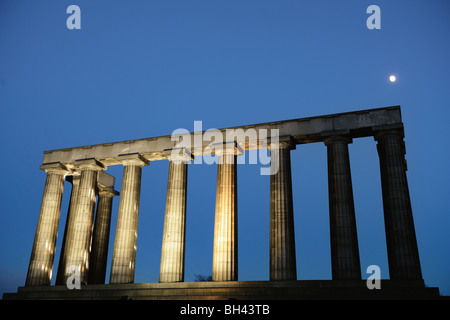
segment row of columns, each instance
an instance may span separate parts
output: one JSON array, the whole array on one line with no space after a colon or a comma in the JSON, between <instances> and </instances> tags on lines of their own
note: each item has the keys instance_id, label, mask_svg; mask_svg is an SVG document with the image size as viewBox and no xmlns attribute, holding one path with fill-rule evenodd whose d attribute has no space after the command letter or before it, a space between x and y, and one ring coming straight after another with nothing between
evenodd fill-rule
<instances>
[{"instance_id":1,"label":"row of columns","mask_svg":"<svg viewBox=\"0 0 450 320\"><path fill-rule=\"evenodd\" d=\"M105 283L106 264L111 214L112 198L117 194L114 190L97 188L97 174L106 167L94 159L75 161L81 175L72 177L72 192L56 284L64 284L73 271L68 266L77 266L83 284ZM382 130L374 134L379 155L390 279L418 279L422 278L406 175L403 135L403 130ZM332 278L336 280L361 280L360 264L348 146L353 141L346 135L332 133L324 139L327 150ZM295 148L295 143L289 135L269 144L272 165L279 169L270 176L270 280L297 280L290 152ZM242 152L236 142L224 143L224 148L217 152L218 162L213 257L213 281L238 281L237 228L237 191L236 156ZM111 268L110 283L134 283L142 167L150 163L138 154L120 155L118 159L124 166L121 193ZM68 170L60 163L41 165L47 176L39 218L28 271L26 286L50 285L64 182ZM170 159L159 282L184 282L184 269L186 218L187 166L185 162ZM94 224L94 210L98 196L96 219Z\"/></svg>"}]
</instances>

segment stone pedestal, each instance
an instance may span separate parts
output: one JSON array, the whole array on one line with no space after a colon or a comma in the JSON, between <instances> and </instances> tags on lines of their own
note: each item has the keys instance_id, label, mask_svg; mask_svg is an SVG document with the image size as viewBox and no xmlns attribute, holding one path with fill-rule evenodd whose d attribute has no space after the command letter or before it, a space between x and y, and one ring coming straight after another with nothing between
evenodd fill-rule
<instances>
[{"instance_id":1,"label":"stone pedestal","mask_svg":"<svg viewBox=\"0 0 450 320\"><path fill-rule=\"evenodd\" d=\"M180 308L186 306L190 303L195 306L215 305L220 306L230 303L234 306L241 303L241 308L250 300L258 301L254 309L254 315L260 314L262 318L289 319L293 313L298 312L298 305L303 306L312 304L315 309L319 307L320 301L327 300L348 300L343 304L349 307L357 300L364 300L364 304L374 300L381 300L385 303L387 299L397 300L437 300L446 298L439 296L439 289L435 287L425 287L423 280L396 281L386 280L381 281L381 290L368 290L365 280L348 280L344 281L332 280L303 280L299 281L237 281L215 282L206 281L196 282L161 283L139 283L115 285L93 285L85 286L80 290L69 290L61 286L50 286L37 288L31 287L19 287L16 293L3 293L3 300L10 300L109 300L117 305L117 300L150 300L154 302L149 304L153 313L155 306L162 311L175 315L180 313ZM187 315L187 319L207 319L206 313L198 315ZM293 306L285 316L280 317L280 311L285 306ZM261 310L264 304L268 304L268 314L262 314ZM272 300L289 300L288 304L277 304ZM243 320L250 315L241 312ZM212 319L221 313L215 310ZM208 302L216 299L217 304ZM124 304L120 301L119 308ZM256 311L259 303L259 313ZM146 304L140 301L139 305ZM303 300L298 302L293 300Z\"/></svg>"}]
</instances>

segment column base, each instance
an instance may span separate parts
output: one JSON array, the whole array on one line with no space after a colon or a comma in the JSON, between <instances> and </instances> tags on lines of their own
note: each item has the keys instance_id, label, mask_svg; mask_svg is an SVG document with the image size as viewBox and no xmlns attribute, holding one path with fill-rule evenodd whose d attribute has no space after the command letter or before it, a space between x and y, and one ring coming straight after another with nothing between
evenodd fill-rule
<instances>
[{"instance_id":1,"label":"column base","mask_svg":"<svg viewBox=\"0 0 450 320\"><path fill-rule=\"evenodd\" d=\"M381 280L381 289L368 289L365 280L346 281L326 280L304 280L302 281L250 281L204 282L159 283L115 284L82 286L80 290L70 290L63 286L42 287L36 288L20 286L17 293L4 293L3 300L26 299L58 299L67 300L76 299L131 300L267 300L290 300L295 299L324 300L382 300L391 299L395 300L402 299L440 299L439 288L425 287L424 282L420 280L413 281Z\"/></svg>"}]
</instances>

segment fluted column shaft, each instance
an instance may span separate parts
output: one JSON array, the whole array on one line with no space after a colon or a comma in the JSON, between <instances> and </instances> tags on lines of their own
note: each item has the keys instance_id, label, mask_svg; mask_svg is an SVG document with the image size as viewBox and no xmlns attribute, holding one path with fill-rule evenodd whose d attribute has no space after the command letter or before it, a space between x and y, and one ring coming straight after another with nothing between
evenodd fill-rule
<instances>
[{"instance_id":1,"label":"fluted column shaft","mask_svg":"<svg viewBox=\"0 0 450 320\"><path fill-rule=\"evenodd\" d=\"M43 197L34 240L25 286L50 286L53 267L54 258L58 229L64 183L64 177L67 172L61 164L47 166L40 166L47 174Z\"/></svg>"},{"instance_id":2,"label":"fluted column shaft","mask_svg":"<svg viewBox=\"0 0 450 320\"><path fill-rule=\"evenodd\" d=\"M236 155L234 147L224 146L224 149L219 152L216 150L218 157L217 185L216 194L215 219L212 281L234 281L238 280L237 229L237 182Z\"/></svg>"},{"instance_id":3,"label":"fluted column shaft","mask_svg":"<svg viewBox=\"0 0 450 320\"><path fill-rule=\"evenodd\" d=\"M81 173L79 186L73 220L73 223L67 233L66 246L64 252L64 283L66 283L68 278L73 275L72 267L74 266L78 269L80 277L80 281L83 285L88 283L89 264L89 260L91 249L91 243L94 219L96 200L96 190L97 186L98 172L104 169L102 165L94 159L75 161Z\"/></svg>"},{"instance_id":4,"label":"fluted column shaft","mask_svg":"<svg viewBox=\"0 0 450 320\"><path fill-rule=\"evenodd\" d=\"M104 284L106 275L108 248L110 232L111 214L113 199L117 194L112 188L104 187L100 187L98 194L98 201L95 219L92 243L92 249L90 259L89 284Z\"/></svg>"},{"instance_id":5,"label":"fluted column shaft","mask_svg":"<svg viewBox=\"0 0 450 320\"><path fill-rule=\"evenodd\" d=\"M56 281L55 285L65 285L64 278L65 263L64 259L65 253L64 255L66 244L68 231L72 229L74 217L75 207L77 203L78 189L79 189L80 175L73 175L75 176L70 176L65 179L70 182L71 182L72 186L71 194L70 198L69 207L67 214L62 245L61 250Z\"/></svg>"},{"instance_id":6,"label":"fluted column shaft","mask_svg":"<svg viewBox=\"0 0 450 320\"><path fill-rule=\"evenodd\" d=\"M295 244L294 225L292 189L290 155L290 150L296 146L288 140L270 144L271 158L270 195L270 280L297 280Z\"/></svg>"},{"instance_id":7,"label":"fluted column shaft","mask_svg":"<svg viewBox=\"0 0 450 320\"><path fill-rule=\"evenodd\" d=\"M148 163L142 160L139 155L131 155L128 159L123 162L124 167L118 216L115 237L110 278L110 283L134 283L137 244L139 209L140 201L141 179L142 167Z\"/></svg>"},{"instance_id":8,"label":"fluted column shaft","mask_svg":"<svg viewBox=\"0 0 450 320\"><path fill-rule=\"evenodd\" d=\"M160 269L159 282L180 282L184 281L185 240L186 224L186 205L187 183L187 164L183 162L177 162L170 161L169 168L166 202L162 247Z\"/></svg>"},{"instance_id":9,"label":"fluted column shaft","mask_svg":"<svg viewBox=\"0 0 450 320\"><path fill-rule=\"evenodd\" d=\"M378 142L377 147L379 156L384 210L386 239L390 277L392 279L422 279L422 277L413 218L406 173L405 148L403 138L403 131L399 130L386 130L375 133L375 138Z\"/></svg>"},{"instance_id":10,"label":"fluted column shaft","mask_svg":"<svg viewBox=\"0 0 450 320\"><path fill-rule=\"evenodd\" d=\"M324 140L327 147L328 169L329 209L332 271L332 276L333 280L356 280L361 279L361 272L356 223L350 165L348 147L348 143L351 143L351 139L338 136L333 136Z\"/></svg>"}]
</instances>

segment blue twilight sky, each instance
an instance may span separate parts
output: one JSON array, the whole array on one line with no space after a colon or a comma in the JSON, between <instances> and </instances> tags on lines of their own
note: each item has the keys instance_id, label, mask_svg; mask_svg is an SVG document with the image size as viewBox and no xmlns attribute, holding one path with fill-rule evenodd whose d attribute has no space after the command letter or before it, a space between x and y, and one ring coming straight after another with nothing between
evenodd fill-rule
<instances>
[{"instance_id":1,"label":"blue twilight sky","mask_svg":"<svg viewBox=\"0 0 450 320\"><path fill-rule=\"evenodd\" d=\"M390 106L401 105L405 129L409 184L423 275L427 286L438 286L443 294L450 295L449 121L450 117L450 2L445 0L399 1L372 0L320 1L269 0L113 1L57 0L49 1L1 0L0 5L0 132L1 141L0 292L15 292L25 281L45 180L45 173L39 169L45 150L167 135L179 127L193 131L194 120L203 121L203 129L218 128ZM331 279L328 212L326 146L318 144L299 145L292 153L292 166L298 279ZM385 240L378 157L373 138L362 138L349 145L351 161L362 275L367 279L366 266L378 264L383 278L389 277ZM259 165L238 165L239 280L269 280L269 177L259 175ZM186 281L192 281L195 274L211 275L216 172L215 165L189 165L186 250ZM168 161L158 161L143 169L136 274L136 282L158 282L168 167ZM71 184L65 183L54 271L57 267ZM66 8L73 3L81 8L81 30L68 30ZM369 30L366 25L368 5L381 7L381 29ZM115 198L112 219L109 264L113 245L119 198ZM123 167L114 165L106 171L116 177L116 190L120 190ZM397 75L397 83L387 81L390 74Z\"/></svg>"}]
</instances>

